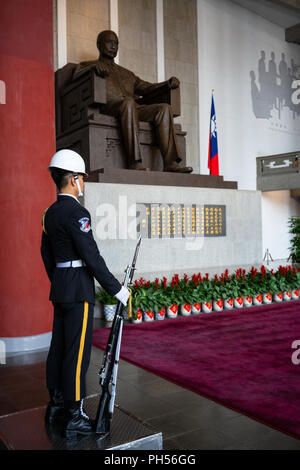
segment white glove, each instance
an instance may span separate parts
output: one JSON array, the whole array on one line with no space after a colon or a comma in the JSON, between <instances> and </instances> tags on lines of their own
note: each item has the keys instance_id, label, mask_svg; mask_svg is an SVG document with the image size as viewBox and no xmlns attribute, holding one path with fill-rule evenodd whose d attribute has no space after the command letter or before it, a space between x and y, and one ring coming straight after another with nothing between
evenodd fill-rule
<instances>
[{"instance_id":1,"label":"white glove","mask_svg":"<svg viewBox=\"0 0 300 470\"><path fill-rule=\"evenodd\" d=\"M114 296L125 306L127 305L127 302L130 294L129 293L128 289L126 287L122 286L121 290Z\"/></svg>"}]
</instances>

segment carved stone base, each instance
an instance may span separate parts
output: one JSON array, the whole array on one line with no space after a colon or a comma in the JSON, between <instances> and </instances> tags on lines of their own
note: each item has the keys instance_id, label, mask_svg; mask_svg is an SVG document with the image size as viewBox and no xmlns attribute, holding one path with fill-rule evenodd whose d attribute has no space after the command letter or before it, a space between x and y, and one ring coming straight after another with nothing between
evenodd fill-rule
<instances>
[{"instance_id":1,"label":"carved stone base","mask_svg":"<svg viewBox=\"0 0 300 470\"><path fill-rule=\"evenodd\" d=\"M102 168L117 168L124 169L128 168L127 159L122 142L122 137L117 120L114 117L100 114L89 121L88 125L60 135L57 139L57 150L68 148L78 152L85 159L87 171L89 172L96 171ZM143 164L146 167L154 171L161 171L163 168L163 163L162 156L159 149L155 143L155 137L153 128L149 122L140 122L140 140ZM180 125L176 123L175 128L178 144L184 157L183 164L185 164L185 138L186 132L182 131Z\"/></svg>"}]
</instances>

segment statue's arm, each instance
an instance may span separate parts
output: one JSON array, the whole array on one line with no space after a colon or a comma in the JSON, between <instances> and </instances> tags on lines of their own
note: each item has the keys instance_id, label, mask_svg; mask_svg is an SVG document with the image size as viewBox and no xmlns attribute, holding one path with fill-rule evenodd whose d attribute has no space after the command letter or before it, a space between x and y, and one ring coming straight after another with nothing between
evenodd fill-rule
<instances>
[{"instance_id":1,"label":"statue's arm","mask_svg":"<svg viewBox=\"0 0 300 470\"><path fill-rule=\"evenodd\" d=\"M80 63L79 63L74 71L73 76L73 80L76 79L82 75L89 70L93 68L94 64L93 62L82 62Z\"/></svg>"},{"instance_id":2,"label":"statue's arm","mask_svg":"<svg viewBox=\"0 0 300 470\"><path fill-rule=\"evenodd\" d=\"M138 77L136 77L135 84L135 92L136 94L141 96L145 96L154 92L159 91L163 91L179 87L180 82L179 81L176 77L172 77L168 80L162 82L156 83L151 83L143 80Z\"/></svg>"},{"instance_id":3,"label":"statue's arm","mask_svg":"<svg viewBox=\"0 0 300 470\"><path fill-rule=\"evenodd\" d=\"M73 80L76 79L88 71L92 69L101 77L104 78L108 76L108 72L106 69L104 64L99 60L93 60L95 61L91 61L83 62L79 63L76 68L73 75Z\"/></svg>"}]
</instances>

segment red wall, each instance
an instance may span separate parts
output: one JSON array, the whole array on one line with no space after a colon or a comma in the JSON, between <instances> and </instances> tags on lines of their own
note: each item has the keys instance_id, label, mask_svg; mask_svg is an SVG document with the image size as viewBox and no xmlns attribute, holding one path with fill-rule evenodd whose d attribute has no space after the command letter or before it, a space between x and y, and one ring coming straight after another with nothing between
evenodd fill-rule
<instances>
[{"instance_id":1,"label":"red wall","mask_svg":"<svg viewBox=\"0 0 300 470\"><path fill-rule=\"evenodd\" d=\"M53 23L52 0L1 0L0 7L0 79L6 83L6 104L0 104L0 154L1 158L0 173L0 206L1 210L0 239L0 337L30 336L51 331L52 309L48 300L49 292L49 282L44 270L40 254L41 226L41 215L44 209L52 203L55 197L55 190L47 170L50 159L55 150L53 51Z\"/></svg>"}]
</instances>

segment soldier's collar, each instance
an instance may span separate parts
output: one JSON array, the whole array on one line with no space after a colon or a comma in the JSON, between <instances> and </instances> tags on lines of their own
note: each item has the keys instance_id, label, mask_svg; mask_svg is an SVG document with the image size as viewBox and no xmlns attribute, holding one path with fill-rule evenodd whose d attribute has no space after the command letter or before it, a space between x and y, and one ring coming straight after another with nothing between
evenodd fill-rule
<instances>
[{"instance_id":1,"label":"soldier's collar","mask_svg":"<svg viewBox=\"0 0 300 470\"><path fill-rule=\"evenodd\" d=\"M68 196L74 198L80 205L80 201L73 195L66 193L60 193L59 192L58 197L61 196Z\"/></svg>"}]
</instances>

